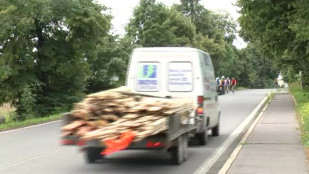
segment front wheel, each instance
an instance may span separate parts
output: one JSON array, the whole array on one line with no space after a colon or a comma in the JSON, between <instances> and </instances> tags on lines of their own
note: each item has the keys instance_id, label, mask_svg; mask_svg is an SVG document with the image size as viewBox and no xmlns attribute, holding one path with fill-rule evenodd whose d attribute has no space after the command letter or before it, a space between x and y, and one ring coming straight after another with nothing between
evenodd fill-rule
<instances>
[{"instance_id":1,"label":"front wheel","mask_svg":"<svg viewBox=\"0 0 309 174\"><path fill-rule=\"evenodd\" d=\"M235 86L233 84L232 89L233 94L235 91Z\"/></svg>"}]
</instances>

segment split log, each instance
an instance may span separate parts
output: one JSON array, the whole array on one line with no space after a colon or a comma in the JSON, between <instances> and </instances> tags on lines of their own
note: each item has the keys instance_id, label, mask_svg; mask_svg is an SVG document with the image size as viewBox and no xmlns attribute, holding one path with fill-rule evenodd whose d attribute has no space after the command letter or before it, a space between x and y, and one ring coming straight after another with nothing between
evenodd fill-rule
<instances>
[{"instance_id":1,"label":"split log","mask_svg":"<svg viewBox=\"0 0 309 174\"><path fill-rule=\"evenodd\" d=\"M175 100L156 97L130 92L129 88L123 87L114 89L91 94L86 96L84 100L74 105L73 109L70 114L78 120L62 127L63 136L72 135L80 136L82 139L87 140L97 139L103 141L118 138L126 131L131 130L135 132L136 136L134 140L136 142L141 140L148 136L154 135L167 130L168 128L168 116L175 115L183 117L182 120L186 119L195 107L194 103L190 100L180 99Z\"/></svg>"},{"instance_id":2,"label":"split log","mask_svg":"<svg viewBox=\"0 0 309 174\"><path fill-rule=\"evenodd\" d=\"M76 135L80 136L84 136L86 133L93 131L91 130L95 130L95 127L88 126L84 126L79 128L78 129L76 133Z\"/></svg>"},{"instance_id":3,"label":"split log","mask_svg":"<svg viewBox=\"0 0 309 174\"><path fill-rule=\"evenodd\" d=\"M75 121L74 121L71 123L62 127L61 130L64 131L72 131L77 128L87 123L83 120L77 120Z\"/></svg>"}]
</instances>

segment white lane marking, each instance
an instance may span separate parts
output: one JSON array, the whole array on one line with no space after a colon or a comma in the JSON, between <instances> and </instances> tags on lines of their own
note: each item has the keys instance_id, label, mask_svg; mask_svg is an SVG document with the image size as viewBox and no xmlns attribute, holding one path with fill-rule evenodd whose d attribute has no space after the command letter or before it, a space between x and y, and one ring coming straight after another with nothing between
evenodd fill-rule
<instances>
[{"instance_id":1,"label":"white lane marking","mask_svg":"<svg viewBox=\"0 0 309 174\"><path fill-rule=\"evenodd\" d=\"M45 125L57 123L61 121L62 120L56 120L58 121L54 121L40 124L30 126L16 129L6 131L0 132L0 135L13 132L19 131L27 129L41 126L45 126Z\"/></svg>"},{"instance_id":2,"label":"white lane marking","mask_svg":"<svg viewBox=\"0 0 309 174\"><path fill-rule=\"evenodd\" d=\"M265 111L268 106L268 104L266 104L262 111L255 120L253 124L251 125L249 129L241 140L240 142L230 156L230 157L226 162L222 168L220 170L218 174L226 174L226 173L229 169L236 158L241 150L243 146L243 143L245 143L249 136L256 126L259 121L262 117Z\"/></svg>"},{"instance_id":3,"label":"white lane marking","mask_svg":"<svg viewBox=\"0 0 309 174\"><path fill-rule=\"evenodd\" d=\"M203 162L201 166L192 174L206 174L209 170L215 163L219 158L226 150L238 136L249 123L256 115L259 109L263 106L264 102L266 102L268 97L271 94L269 93L258 105L243 122L235 129L232 133L214 153Z\"/></svg>"}]
</instances>

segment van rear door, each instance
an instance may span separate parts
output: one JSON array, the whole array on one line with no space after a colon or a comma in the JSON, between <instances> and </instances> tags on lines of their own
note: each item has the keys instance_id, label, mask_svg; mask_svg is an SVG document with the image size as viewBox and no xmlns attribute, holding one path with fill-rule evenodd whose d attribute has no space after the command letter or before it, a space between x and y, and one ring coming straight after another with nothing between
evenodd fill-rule
<instances>
[{"instance_id":1,"label":"van rear door","mask_svg":"<svg viewBox=\"0 0 309 174\"><path fill-rule=\"evenodd\" d=\"M127 86L136 91L137 92L152 95L179 97L193 97L198 95L199 92L202 96L201 81L201 72L199 64L198 53L193 51L182 52L178 51L174 52L162 51L164 52L157 51L153 52L149 51L144 52L140 51L138 52L134 52L132 56L127 78Z\"/></svg>"}]
</instances>

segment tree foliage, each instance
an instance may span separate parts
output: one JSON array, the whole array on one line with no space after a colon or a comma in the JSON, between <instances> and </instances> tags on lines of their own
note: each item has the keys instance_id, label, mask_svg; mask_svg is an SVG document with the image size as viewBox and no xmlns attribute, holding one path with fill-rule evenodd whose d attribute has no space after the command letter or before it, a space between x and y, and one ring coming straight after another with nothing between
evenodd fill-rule
<instances>
[{"instance_id":1,"label":"tree foliage","mask_svg":"<svg viewBox=\"0 0 309 174\"><path fill-rule=\"evenodd\" d=\"M192 46L209 53L212 57L217 77L222 75L239 78L243 75L246 65L256 61L258 62L256 66L264 66L263 61L265 60L258 56L252 57L252 55L246 52L243 53L238 50L232 44L236 34L236 22L231 19L227 14L216 13L206 9L205 7L200 4L200 0L181 0L181 3L175 5L171 8L167 8L164 4L158 3L154 0L141 0L139 5L135 9L132 17L127 27L127 33L126 37L131 39L133 43L144 47L159 46ZM256 73L251 73L251 83L244 82L243 84L252 87L266 87L271 86L264 81L272 81L273 76L269 74L263 77L264 73L256 71L253 71ZM248 76L243 76L243 80L250 81ZM252 59L262 59L260 60L250 60ZM255 66L251 65L250 65L252 69ZM259 85L254 85L253 82Z\"/></svg>"},{"instance_id":2,"label":"tree foliage","mask_svg":"<svg viewBox=\"0 0 309 174\"><path fill-rule=\"evenodd\" d=\"M72 103L80 98L85 88L85 82L91 74L88 59L96 57L97 51L97 44L102 42L102 37L105 37L110 27L110 17L101 13L104 7L94 3L90 0L69 0L65 1L57 0L31 0L27 1L15 0L2 0L0 4L1 27L0 32L0 82L0 102L12 102L17 105L20 116L25 109L19 109L25 101L25 95L31 96L25 89L32 89L32 94L38 115L43 115L53 112L59 108L69 107Z\"/></svg>"},{"instance_id":3,"label":"tree foliage","mask_svg":"<svg viewBox=\"0 0 309 174\"><path fill-rule=\"evenodd\" d=\"M106 12L107 7L97 4L92 0L30 0L26 1L20 0L1 0L0 6L0 103L11 102L17 107L17 114L13 119L20 120L37 116L42 116L67 110L86 93L91 93L124 85L128 63L132 50L137 47L151 47L178 46L195 47L211 54L217 77L222 75L238 78L243 85L254 87L268 87L269 79L273 78L271 68L272 62L267 59L261 58L261 54L252 46L241 51L232 45L236 31L236 23L227 14L212 12L200 4L200 0L181 0L180 4L168 7L162 3L158 3L154 0L141 0L138 6L134 9L133 16L126 27L126 35L122 37L110 33L112 16ZM284 43L290 37L298 39L296 47L304 47L302 43L307 41L300 38L308 38L304 30L297 35L292 34L282 38L282 44L287 47L292 45ZM304 25L306 21L294 20L288 28L288 33L293 33ZM294 19L296 15L305 17L308 13L300 10L292 16L287 14L287 20ZM290 55L298 53L291 49L283 49L280 54ZM251 39L251 33L243 29L243 35ZM286 55L281 61L296 61ZM267 53L273 55L272 49L267 48ZM271 46L279 46L266 39ZM282 29L267 34L274 35ZM241 19L247 24L247 20ZM266 46L261 41L261 45Z\"/></svg>"},{"instance_id":4,"label":"tree foliage","mask_svg":"<svg viewBox=\"0 0 309 174\"><path fill-rule=\"evenodd\" d=\"M163 4L162 3L158 3L154 0L141 0L138 6L134 10L133 17L130 21L126 29L127 33L127 37L131 39L133 43L142 46L146 47L161 46L183 46L192 44L193 40L195 36L195 28L193 24L188 19L183 16L179 12L174 9L170 9Z\"/></svg>"},{"instance_id":5,"label":"tree foliage","mask_svg":"<svg viewBox=\"0 0 309 174\"><path fill-rule=\"evenodd\" d=\"M87 93L91 93L99 91L117 87L125 84L126 76L126 72L129 58L133 49L137 46L133 44L126 38L117 39L117 36L110 36L112 35L102 38L102 43L98 47L97 52L97 57L88 61L90 65L91 75L87 82Z\"/></svg>"},{"instance_id":6,"label":"tree foliage","mask_svg":"<svg viewBox=\"0 0 309 174\"><path fill-rule=\"evenodd\" d=\"M251 44L250 44L245 48L241 50L240 51L240 58L242 61L242 68L243 68L239 76L239 81L241 86L246 86L252 88L271 88L275 87L275 79L278 75L278 73L276 69L274 69L273 64L271 59L264 58L255 47Z\"/></svg>"},{"instance_id":7,"label":"tree foliage","mask_svg":"<svg viewBox=\"0 0 309 174\"><path fill-rule=\"evenodd\" d=\"M309 54L309 41L308 14L309 10L307 1L301 0L280 1L268 0L250 1L252 0L239 0L238 5L241 9L240 13L242 14L239 20L241 27L241 35L255 45L265 57L274 59L277 66L286 74L287 74L289 68L291 72L303 71L304 77L304 84L309 86L309 62L308 58Z\"/></svg>"},{"instance_id":8,"label":"tree foliage","mask_svg":"<svg viewBox=\"0 0 309 174\"><path fill-rule=\"evenodd\" d=\"M236 48L231 44L235 38L236 30L236 23L230 18L228 14L222 14L213 12L207 9L198 2L201 0L181 0L181 3L175 6L184 16L190 19L195 26L197 35L193 46L209 53L212 57L217 76L225 75L229 76L233 76L237 77L240 72L235 69L239 63L239 59Z\"/></svg>"}]
</instances>

